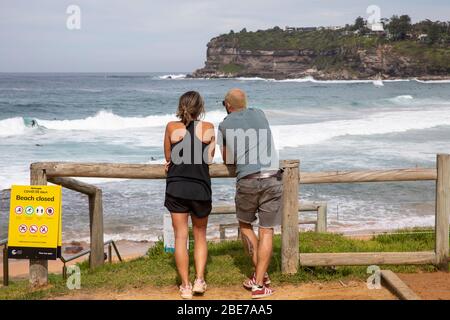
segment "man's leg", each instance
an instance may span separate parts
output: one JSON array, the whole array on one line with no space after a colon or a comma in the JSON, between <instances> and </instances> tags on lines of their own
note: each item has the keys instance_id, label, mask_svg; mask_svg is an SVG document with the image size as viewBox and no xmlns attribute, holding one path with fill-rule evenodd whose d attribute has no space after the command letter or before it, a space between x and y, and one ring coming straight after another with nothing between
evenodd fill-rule
<instances>
[{"instance_id":1,"label":"man's leg","mask_svg":"<svg viewBox=\"0 0 450 320\"><path fill-rule=\"evenodd\" d=\"M259 227L259 243L257 249L257 253L256 276L256 284L260 285L264 285L264 276L269 266L272 254L273 248L272 249L273 243L273 236L274 232L273 228L265 228Z\"/></svg>"},{"instance_id":2,"label":"man's leg","mask_svg":"<svg viewBox=\"0 0 450 320\"><path fill-rule=\"evenodd\" d=\"M261 186L263 190L260 200L259 215L259 241L256 274L256 282L258 285L262 285L264 281L264 274L266 273L269 266L273 250L273 243L274 227L281 225L281 213L282 185L282 181L275 177L271 178L263 179Z\"/></svg>"},{"instance_id":3,"label":"man's leg","mask_svg":"<svg viewBox=\"0 0 450 320\"><path fill-rule=\"evenodd\" d=\"M251 258L254 266L256 269L257 264L258 244L258 240L256 235L251 224L240 221L239 220L239 225L241 233L241 236L244 247L244 249Z\"/></svg>"}]
</instances>

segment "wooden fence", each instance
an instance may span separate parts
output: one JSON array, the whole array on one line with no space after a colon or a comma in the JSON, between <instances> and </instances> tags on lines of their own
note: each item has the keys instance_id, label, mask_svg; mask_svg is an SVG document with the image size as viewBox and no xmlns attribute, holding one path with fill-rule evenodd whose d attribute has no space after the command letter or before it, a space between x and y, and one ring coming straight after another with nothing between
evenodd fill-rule
<instances>
[{"instance_id":1,"label":"wooden fence","mask_svg":"<svg viewBox=\"0 0 450 320\"><path fill-rule=\"evenodd\" d=\"M437 169L414 168L391 170L313 172L300 172L299 160L282 160L280 164L284 170L283 178L282 247L282 273L293 273L297 272L299 264L303 266L369 265L374 264L434 264L443 270L448 270L449 242L450 182L450 155L439 154L437 158ZM299 184L344 183L378 182L401 181L422 181L424 180L436 180L436 190L435 250L422 252L394 252L384 253L376 252L354 253L299 253L298 217L299 207ZM130 179L165 179L164 165L93 163L45 162L32 164L30 169L31 185L45 185L49 182L59 184L65 187L88 195L89 199L91 242L92 251L90 261L93 268L103 264L103 231L102 198L101 190L89 184L80 182L69 177L123 178ZM47 261L30 260L30 282L34 285L47 284ZM234 167L220 164L212 164L210 168L210 175L214 178L224 178L235 177Z\"/></svg>"},{"instance_id":2,"label":"wooden fence","mask_svg":"<svg viewBox=\"0 0 450 320\"><path fill-rule=\"evenodd\" d=\"M327 232L327 202L311 201L299 201L299 212L317 212L317 218L314 220L299 220L299 225L315 225L315 232L322 233ZM225 205L223 206L214 206L212 210L211 215L219 215L236 214L235 205ZM225 230L228 228L238 228L238 223L231 223L227 224L219 224L220 241L225 240ZM240 233L238 229L238 238L240 237Z\"/></svg>"}]
</instances>

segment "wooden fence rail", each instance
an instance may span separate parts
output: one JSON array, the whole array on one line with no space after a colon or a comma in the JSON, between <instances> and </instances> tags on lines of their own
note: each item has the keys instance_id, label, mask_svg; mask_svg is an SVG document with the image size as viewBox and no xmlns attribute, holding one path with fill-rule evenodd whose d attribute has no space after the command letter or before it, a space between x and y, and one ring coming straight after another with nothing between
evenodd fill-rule
<instances>
[{"instance_id":1,"label":"wooden fence rail","mask_svg":"<svg viewBox=\"0 0 450 320\"><path fill-rule=\"evenodd\" d=\"M165 175L164 166L159 164L127 164L105 163L81 163L59 162L43 162L31 164L32 170L45 170L47 177L84 177L107 178L142 179L165 179ZM409 168L407 169L373 170L355 171L306 172L301 172L299 176L299 183L304 184L341 183L378 182L403 181L437 180L437 170L428 168ZM236 176L234 167L221 164L212 164L210 167L210 176L216 178L227 178Z\"/></svg>"},{"instance_id":2,"label":"wooden fence rail","mask_svg":"<svg viewBox=\"0 0 450 320\"><path fill-rule=\"evenodd\" d=\"M299 160L282 160L279 165L284 169L283 184L282 253L282 272L287 273L293 273L297 272L299 264L306 266L355 265L384 264L425 264L432 263L438 265L440 269L448 271L449 243L450 187L450 155L439 154L437 158L437 169L417 168L361 171L300 172ZM434 252L399 252L381 253L377 252L355 253L300 253L298 236L299 184L346 183L354 183L404 181L425 181L432 180L436 181L436 246ZM165 179L164 165L148 164L79 163L59 162L43 162L30 164L31 185L46 185L48 181L85 194L89 195L91 231L91 245L95 246L91 256L91 266L101 265L103 261L103 230L102 199L101 190L91 185L77 181L68 177L120 178L131 179ZM47 284L47 261L30 260L30 282L36 285ZM210 166L211 178L228 178L236 176L234 167L221 164L214 164ZM327 214L322 210L319 215Z\"/></svg>"},{"instance_id":3,"label":"wooden fence rail","mask_svg":"<svg viewBox=\"0 0 450 320\"><path fill-rule=\"evenodd\" d=\"M89 202L90 239L91 254L90 255L90 267L95 268L102 265L104 261L104 243L103 220L103 207L102 190L92 185L70 178L55 177L51 177L47 180L53 184L57 184L69 189L82 193L88 196Z\"/></svg>"},{"instance_id":4,"label":"wooden fence rail","mask_svg":"<svg viewBox=\"0 0 450 320\"><path fill-rule=\"evenodd\" d=\"M315 224L315 232L323 233L327 232L327 203L320 201L299 201L299 212L309 212L313 211L317 212L317 220L299 221L299 224ZM219 206L214 206L212 209L211 215L225 214L235 214L236 210L234 205L223 205ZM236 224L225 224L223 228L235 227L238 225Z\"/></svg>"}]
</instances>

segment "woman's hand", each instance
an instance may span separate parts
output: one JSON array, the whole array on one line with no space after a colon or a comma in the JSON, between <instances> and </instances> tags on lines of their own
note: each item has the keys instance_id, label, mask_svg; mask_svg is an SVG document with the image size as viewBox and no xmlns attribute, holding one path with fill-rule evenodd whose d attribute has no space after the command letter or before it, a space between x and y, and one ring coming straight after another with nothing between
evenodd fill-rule
<instances>
[{"instance_id":1,"label":"woman's hand","mask_svg":"<svg viewBox=\"0 0 450 320\"><path fill-rule=\"evenodd\" d=\"M166 162L164 166L166 174L167 174L171 163L171 161L167 161L169 162Z\"/></svg>"}]
</instances>

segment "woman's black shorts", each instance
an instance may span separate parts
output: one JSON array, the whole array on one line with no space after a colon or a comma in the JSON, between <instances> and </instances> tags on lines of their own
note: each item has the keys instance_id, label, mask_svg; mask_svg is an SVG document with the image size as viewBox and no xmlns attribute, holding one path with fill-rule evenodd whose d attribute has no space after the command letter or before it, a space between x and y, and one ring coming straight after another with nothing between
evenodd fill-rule
<instances>
[{"instance_id":1,"label":"woman's black shorts","mask_svg":"<svg viewBox=\"0 0 450 320\"><path fill-rule=\"evenodd\" d=\"M211 200L205 200L207 201L199 200L192 200L184 199L172 196L166 193L164 206L172 213L191 213L200 218L208 216L211 212L212 208L212 204Z\"/></svg>"}]
</instances>

